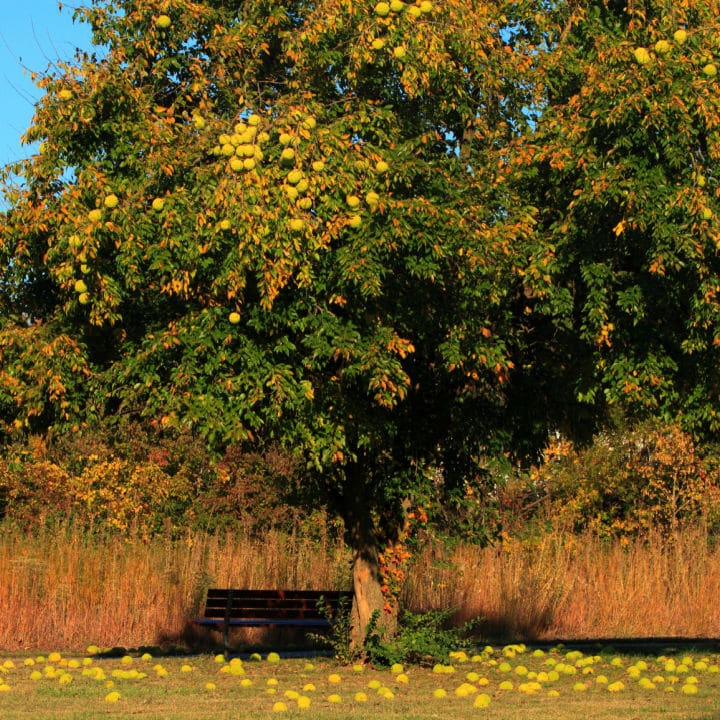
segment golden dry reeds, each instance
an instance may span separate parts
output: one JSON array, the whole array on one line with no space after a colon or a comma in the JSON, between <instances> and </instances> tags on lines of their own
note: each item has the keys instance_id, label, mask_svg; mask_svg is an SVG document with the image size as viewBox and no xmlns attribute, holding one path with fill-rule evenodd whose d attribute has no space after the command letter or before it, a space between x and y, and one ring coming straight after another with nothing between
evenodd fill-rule
<instances>
[{"instance_id":1,"label":"golden dry reeds","mask_svg":"<svg viewBox=\"0 0 720 720\"><path fill-rule=\"evenodd\" d=\"M8 527L0 528L0 650L61 648L82 649L88 645L136 647L186 639L189 619L198 611L208 586L248 587L345 588L349 586L349 553L340 540L323 534L311 538L274 532L257 539L240 532L217 535L193 533L182 539L158 538L151 540L92 535L67 526L24 532ZM416 611L456 608L456 622L479 618L479 629L487 639L525 639L678 636L720 636L720 605L716 600L720 579L720 549L701 527L676 534L670 541L658 537L626 542L599 539L593 536L549 535L530 541L509 541L484 548L461 543L452 546L430 545L415 557L403 595L404 606Z\"/></svg>"},{"instance_id":2,"label":"golden dry reeds","mask_svg":"<svg viewBox=\"0 0 720 720\"><path fill-rule=\"evenodd\" d=\"M487 636L527 639L658 637L662 636L713 637L720 635L720 605L716 600L720 579L720 548L702 527L690 527L667 539L659 535L630 541L602 539L591 535L550 534L530 542L513 541L484 548L461 544L451 550L430 546L417 559L406 590L406 604L415 608L457 608L456 622L479 619L479 628Z\"/></svg>"},{"instance_id":3,"label":"golden dry reeds","mask_svg":"<svg viewBox=\"0 0 720 720\"><path fill-rule=\"evenodd\" d=\"M320 589L346 585L349 568L347 552L341 542L327 538L312 539L272 532L257 540L238 534L208 535L196 532L179 541L161 537L148 541L111 536L97 537L66 526L27 533L8 529L0 530L0 606L3 620L0 624L0 650L56 647L80 650L90 643L107 647L151 645L183 638L189 618L198 611L207 587L288 587Z\"/></svg>"}]
</instances>

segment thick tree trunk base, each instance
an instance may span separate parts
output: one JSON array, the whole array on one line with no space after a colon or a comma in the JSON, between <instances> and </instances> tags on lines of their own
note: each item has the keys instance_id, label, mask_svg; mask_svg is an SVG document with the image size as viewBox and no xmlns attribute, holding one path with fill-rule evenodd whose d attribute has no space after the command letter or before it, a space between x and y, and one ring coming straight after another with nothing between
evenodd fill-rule
<instances>
[{"instance_id":1,"label":"thick tree trunk base","mask_svg":"<svg viewBox=\"0 0 720 720\"><path fill-rule=\"evenodd\" d=\"M354 647L363 648L368 631L368 627L374 612L378 613L377 620L373 629L382 636L391 636L397 628L397 609L395 605L391 611L385 610L386 599L382 592L377 563L363 555L357 555L354 560L353 571L354 599L351 618L352 626L352 642Z\"/></svg>"}]
</instances>

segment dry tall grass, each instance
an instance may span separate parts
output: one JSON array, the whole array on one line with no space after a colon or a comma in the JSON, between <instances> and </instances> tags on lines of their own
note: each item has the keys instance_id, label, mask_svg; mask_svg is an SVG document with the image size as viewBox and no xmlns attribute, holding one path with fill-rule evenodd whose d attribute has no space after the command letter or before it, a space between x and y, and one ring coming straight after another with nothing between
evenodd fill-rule
<instances>
[{"instance_id":1,"label":"dry tall grass","mask_svg":"<svg viewBox=\"0 0 720 720\"><path fill-rule=\"evenodd\" d=\"M408 604L417 608L456 607L456 621L478 618L485 635L523 639L678 636L689 637L718 637L720 633L720 606L717 602L717 589L720 585L720 549L701 527L686 529L667 541L659 536L625 543L591 536L550 535L532 544L510 543L485 549L461 544L452 551L429 547L418 559L406 591Z\"/></svg>"},{"instance_id":2,"label":"dry tall grass","mask_svg":"<svg viewBox=\"0 0 720 720\"><path fill-rule=\"evenodd\" d=\"M118 537L99 538L65 528L37 531L30 535L6 529L0 536L0 649L52 648L83 649L90 643L106 646L138 647L182 638L187 629L187 619L197 612L208 586L243 587L289 587L319 589L347 585L349 568L346 549L339 541L324 537L312 539L271 532L259 541L240 535L207 536L198 533L179 541L159 538L148 542Z\"/></svg>"},{"instance_id":3,"label":"dry tall grass","mask_svg":"<svg viewBox=\"0 0 720 720\"><path fill-rule=\"evenodd\" d=\"M219 536L195 534L183 540L158 539L148 542L111 537L101 540L66 527L27 534L5 528L0 531L0 649L82 649L88 644L135 647L184 637L188 619L198 610L207 586L325 588L349 586L349 554L340 541L322 534L314 539L270 533L259 541L238 533ZM479 617L485 636L510 639L599 637L684 636L720 636L720 605L716 601L720 578L720 551L701 529L694 528L678 535L671 543L658 538L626 544L589 537L549 536L531 546L515 542L486 548L461 544L451 549L441 546L427 547L415 560L405 589L404 602L410 609L457 608L457 621Z\"/></svg>"}]
</instances>

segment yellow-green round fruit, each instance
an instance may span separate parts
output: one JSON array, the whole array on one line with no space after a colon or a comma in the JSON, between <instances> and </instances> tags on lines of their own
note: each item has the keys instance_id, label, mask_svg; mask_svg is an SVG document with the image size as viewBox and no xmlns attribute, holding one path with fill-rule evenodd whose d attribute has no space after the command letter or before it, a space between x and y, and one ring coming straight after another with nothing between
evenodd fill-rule
<instances>
[{"instance_id":1,"label":"yellow-green round fruit","mask_svg":"<svg viewBox=\"0 0 720 720\"><path fill-rule=\"evenodd\" d=\"M285 147L281 153L281 160L285 162L291 162L294 160L295 154L294 150L289 147Z\"/></svg>"},{"instance_id":2,"label":"yellow-green round fruit","mask_svg":"<svg viewBox=\"0 0 720 720\"><path fill-rule=\"evenodd\" d=\"M231 324L235 324L239 323L241 318L240 314L237 311L233 311L228 315L228 319Z\"/></svg>"},{"instance_id":3,"label":"yellow-green round fruit","mask_svg":"<svg viewBox=\"0 0 720 720\"><path fill-rule=\"evenodd\" d=\"M303 173L300 169L295 169L288 172L287 179L288 183L293 185L297 185L303 178Z\"/></svg>"},{"instance_id":4,"label":"yellow-green round fruit","mask_svg":"<svg viewBox=\"0 0 720 720\"><path fill-rule=\"evenodd\" d=\"M682 45L686 42L687 38L687 31L681 28L676 30L673 36L674 40L678 45Z\"/></svg>"},{"instance_id":5,"label":"yellow-green round fruit","mask_svg":"<svg viewBox=\"0 0 720 720\"><path fill-rule=\"evenodd\" d=\"M374 10L376 15L381 16L379 17L384 17L388 15L390 11L390 7L389 3L382 1L384 2L378 2L375 6Z\"/></svg>"},{"instance_id":6,"label":"yellow-green round fruit","mask_svg":"<svg viewBox=\"0 0 720 720\"><path fill-rule=\"evenodd\" d=\"M76 249L82 246L82 241L80 237L76 233L68 238L68 244L71 248Z\"/></svg>"},{"instance_id":7,"label":"yellow-green round fruit","mask_svg":"<svg viewBox=\"0 0 720 720\"><path fill-rule=\"evenodd\" d=\"M398 59L403 59L406 55L407 51L405 47L406 46L401 45L394 48L393 53L394 57Z\"/></svg>"},{"instance_id":8,"label":"yellow-green round fruit","mask_svg":"<svg viewBox=\"0 0 720 720\"><path fill-rule=\"evenodd\" d=\"M90 272L90 268L86 263L85 265L84 263L80 265L80 270L83 275L87 274Z\"/></svg>"},{"instance_id":9,"label":"yellow-green round fruit","mask_svg":"<svg viewBox=\"0 0 720 720\"><path fill-rule=\"evenodd\" d=\"M152 209L158 212L163 211L165 204L165 200L159 197L152 200Z\"/></svg>"},{"instance_id":10,"label":"yellow-green round fruit","mask_svg":"<svg viewBox=\"0 0 720 720\"><path fill-rule=\"evenodd\" d=\"M300 209L305 210L310 210L312 207L312 199L307 197L306 197L299 200L297 204Z\"/></svg>"},{"instance_id":11,"label":"yellow-green round fruit","mask_svg":"<svg viewBox=\"0 0 720 720\"><path fill-rule=\"evenodd\" d=\"M365 198L368 205L372 207L377 205L379 201L379 197L378 193L374 191L371 191L367 193Z\"/></svg>"},{"instance_id":12,"label":"yellow-green round fruit","mask_svg":"<svg viewBox=\"0 0 720 720\"><path fill-rule=\"evenodd\" d=\"M388 171L389 167L388 163L382 160L381 160L376 163L376 164L375 168L378 173L384 173Z\"/></svg>"},{"instance_id":13,"label":"yellow-green round fruit","mask_svg":"<svg viewBox=\"0 0 720 720\"><path fill-rule=\"evenodd\" d=\"M716 65L712 63L709 63L703 67L703 72L706 76L710 78L715 77L717 73L717 69Z\"/></svg>"},{"instance_id":14,"label":"yellow-green round fruit","mask_svg":"<svg viewBox=\"0 0 720 720\"><path fill-rule=\"evenodd\" d=\"M659 39L655 44L654 48L656 53L663 55L669 53L671 49L671 45L668 41L664 39Z\"/></svg>"},{"instance_id":15,"label":"yellow-green round fruit","mask_svg":"<svg viewBox=\"0 0 720 720\"><path fill-rule=\"evenodd\" d=\"M90 297L90 296L88 292L83 292L78 295L78 301L79 303L84 305L89 303Z\"/></svg>"},{"instance_id":16,"label":"yellow-green round fruit","mask_svg":"<svg viewBox=\"0 0 720 720\"><path fill-rule=\"evenodd\" d=\"M350 194L346 196L346 201L349 207L353 209L359 207L361 201L359 197L355 195Z\"/></svg>"},{"instance_id":17,"label":"yellow-green round fruit","mask_svg":"<svg viewBox=\"0 0 720 720\"><path fill-rule=\"evenodd\" d=\"M105 207L112 209L118 206L119 200L115 194L111 193L105 197L104 202Z\"/></svg>"},{"instance_id":18,"label":"yellow-green round fruit","mask_svg":"<svg viewBox=\"0 0 720 720\"><path fill-rule=\"evenodd\" d=\"M405 7L405 3L401 0L391 0L390 5L390 10L397 13L403 11Z\"/></svg>"},{"instance_id":19,"label":"yellow-green round fruit","mask_svg":"<svg viewBox=\"0 0 720 720\"><path fill-rule=\"evenodd\" d=\"M102 211L99 209L94 209L89 211L88 216L89 220L93 222L99 222L102 218Z\"/></svg>"},{"instance_id":20,"label":"yellow-green round fruit","mask_svg":"<svg viewBox=\"0 0 720 720\"><path fill-rule=\"evenodd\" d=\"M424 1L420 3L420 9L422 13L429 13L433 10L433 6L432 2L429 1L431 0L422 0Z\"/></svg>"},{"instance_id":21,"label":"yellow-green round fruit","mask_svg":"<svg viewBox=\"0 0 720 720\"><path fill-rule=\"evenodd\" d=\"M308 116L302 123L303 128L310 130L315 129L316 125L316 119L312 116Z\"/></svg>"},{"instance_id":22,"label":"yellow-green round fruit","mask_svg":"<svg viewBox=\"0 0 720 720\"><path fill-rule=\"evenodd\" d=\"M85 292L87 292L87 286L85 282L81 279L78 279L75 283L74 285L74 289L76 293L81 294Z\"/></svg>"},{"instance_id":23,"label":"yellow-green round fruit","mask_svg":"<svg viewBox=\"0 0 720 720\"><path fill-rule=\"evenodd\" d=\"M634 56L637 62L642 65L645 65L649 63L651 59L650 55L646 48L642 47L637 47L634 52Z\"/></svg>"},{"instance_id":24,"label":"yellow-green round fruit","mask_svg":"<svg viewBox=\"0 0 720 720\"><path fill-rule=\"evenodd\" d=\"M713 217L713 213L711 209L709 208L703 208L702 212L702 216L704 220L709 220Z\"/></svg>"},{"instance_id":25,"label":"yellow-green round fruit","mask_svg":"<svg viewBox=\"0 0 720 720\"><path fill-rule=\"evenodd\" d=\"M281 133L279 137L279 141L281 145L285 146L289 145L292 141L292 136L288 133Z\"/></svg>"},{"instance_id":26,"label":"yellow-green round fruit","mask_svg":"<svg viewBox=\"0 0 720 720\"><path fill-rule=\"evenodd\" d=\"M357 229L362 225L362 217L356 214L351 216L348 221L348 225L352 228Z\"/></svg>"},{"instance_id":27,"label":"yellow-green round fruit","mask_svg":"<svg viewBox=\"0 0 720 720\"><path fill-rule=\"evenodd\" d=\"M226 219L224 219L219 222L220 229L227 231L231 228L231 224L230 220Z\"/></svg>"},{"instance_id":28,"label":"yellow-green round fruit","mask_svg":"<svg viewBox=\"0 0 720 720\"><path fill-rule=\"evenodd\" d=\"M319 172L320 172L325 169L325 165L324 161L320 160L319 160L312 162L312 167L314 171Z\"/></svg>"},{"instance_id":29,"label":"yellow-green round fruit","mask_svg":"<svg viewBox=\"0 0 720 720\"><path fill-rule=\"evenodd\" d=\"M297 183L296 188L299 193L303 193L306 192L309 186L308 179L304 178Z\"/></svg>"},{"instance_id":30,"label":"yellow-green round fruit","mask_svg":"<svg viewBox=\"0 0 720 720\"><path fill-rule=\"evenodd\" d=\"M420 16L422 13L421 9L417 6L413 5L408 8L407 12L412 18L416 18Z\"/></svg>"},{"instance_id":31,"label":"yellow-green round fruit","mask_svg":"<svg viewBox=\"0 0 720 720\"><path fill-rule=\"evenodd\" d=\"M289 222L290 229L294 232L299 232L303 230L305 225L304 221L300 218L292 218Z\"/></svg>"},{"instance_id":32,"label":"yellow-green round fruit","mask_svg":"<svg viewBox=\"0 0 720 720\"><path fill-rule=\"evenodd\" d=\"M58 94L58 98L63 101L67 101L73 97L73 94L71 90L67 89L61 89Z\"/></svg>"},{"instance_id":33,"label":"yellow-green round fruit","mask_svg":"<svg viewBox=\"0 0 720 720\"><path fill-rule=\"evenodd\" d=\"M254 158L248 157L243 160L243 166L245 170L253 170L256 166L256 161Z\"/></svg>"},{"instance_id":34,"label":"yellow-green round fruit","mask_svg":"<svg viewBox=\"0 0 720 720\"><path fill-rule=\"evenodd\" d=\"M289 185L283 187L289 199L293 201L297 199L299 195L299 193L296 187Z\"/></svg>"},{"instance_id":35,"label":"yellow-green round fruit","mask_svg":"<svg viewBox=\"0 0 720 720\"><path fill-rule=\"evenodd\" d=\"M235 155L235 146L229 142L222 144L221 150L221 154L228 157Z\"/></svg>"},{"instance_id":36,"label":"yellow-green round fruit","mask_svg":"<svg viewBox=\"0 0 720 720\"><path fill-rule=\"evenodd\" d=\"M255 153L255 147L251 144L247 143L243 143L236 148L235 154L240 157L253 157Z\"/></svg>"},{"instance_id":37,"label":"yellow-green round fruit","mask_svg":"<svg viewBox=\"0 0 720 720\"><path fill-rule=\"evenodd\" d=\"M385 46L385 41L381 38L376 38L372 41L371 46L373 50L382 50Z\"/></svg>"},{"instance_id":38,"label":"yellow-green round fruit","mask_svg":"<svg viewBox=\"0 0 720 720\"><path fill-rule=\"evenodd\" d=\"M204 129L206 125L206 121L202 116L198 115L193 115L193 121L195 128L199 130Z\"/></svg>"},{"instance_id":39,"label":"yellow-green round fruit","mask_svg":"<svg viewBox=\"0 0 720 720\"><path fill-rule=\"evenodd\" d=\"M261 119L258 115L253 114L248 117L247 122L249 126L253 127L257 127L260 123Z\"/></svg>"},{"instance_id":40,"label":"yellow-green round fruit","mask_svg":"<svg viewBox=\"0 0 720 720\"><path fill-rule=\"evenodd\" d=\"M171 26L171 18L167 15L163 14L157 17L155 25L159 28L165 29Z\"/></svg>"},{"instance_id":41,"label":"yellow-green round fruit","mask_svg":"<svg viewBox=\"0 0 720 720\"><path fill-rule=\"evenodd\" d=\"M233 156L229 162L230 168L234 171L240 171L244 169L243 160L236 156Z\"/></svg>"}]
</instances>

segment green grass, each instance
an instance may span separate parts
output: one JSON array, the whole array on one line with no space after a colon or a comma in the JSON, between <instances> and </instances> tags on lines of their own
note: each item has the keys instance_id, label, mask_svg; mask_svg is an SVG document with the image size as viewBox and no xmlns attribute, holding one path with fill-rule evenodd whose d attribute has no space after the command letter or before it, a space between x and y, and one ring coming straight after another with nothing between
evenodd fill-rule
<instances>
[{"instance_id":1,"label":"green grass","mask_svg":"<svg viewBox=\"0 0 720 720\"><path fill-rule=\"evenodd\" d=\"M477 717L507 720L528 720L551 717L560 720L590 717L594 720L660 718L706 719L720 717L720 675L717 655L697 653L643 658L618 655L586 655L558 648L537 655L521 646L506 646L471 657L449 657L441 673L431 668L407 667L404 678L388 669L342 667L328 659L281 659L279 663L246 660L232 665L208 655L177 657L88 658L17 656L0 660L0 715L5 720L55 718L80 720L141 717L145 720L165 719L288 718L403 720ZM480 708L473 704L482 692L490 696L489 706ZM522 683L539 683L533 695L521 691ZM298 708L297 695L311 699L309 708ZM113 691L121 694L116 703L108 702L105 697ZM681 688L692 684L698 693L686 695ZM620 681L624 688L610 693L608 687ZM377 686L390 690L392 698L379 694ZM366 702L354 699L357 692L366 693ZM339 694L342 703L331 703L329 696ZM278 701L286 704L285 711L273 710ZM445 690L446 697L434 697L435 690ZM513 689L502 689L501 683L510 681ZM340 682L331 682L332 674L340 675ZM157 674L160 665L168 674ZM641 686L651 680L653 688ZM252 681L243 687L243 679Z\"/></svg>"}]
</instances>

